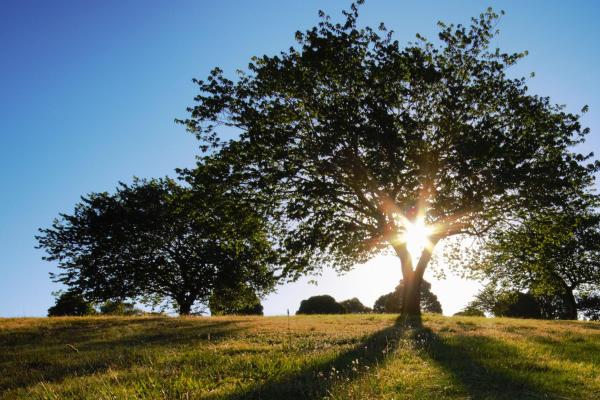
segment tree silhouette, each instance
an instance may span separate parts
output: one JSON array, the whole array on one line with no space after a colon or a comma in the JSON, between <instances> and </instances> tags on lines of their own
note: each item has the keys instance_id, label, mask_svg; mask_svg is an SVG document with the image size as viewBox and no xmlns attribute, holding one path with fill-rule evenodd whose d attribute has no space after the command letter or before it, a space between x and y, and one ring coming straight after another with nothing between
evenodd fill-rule
<instances>
[{"instance_id":1,"label":"tree silhouette","mask_svg":"<svg viewBox=\"0 0 600 400\"><path fill-rule=\"evenodd\" d=\"M597 321L600 320L600 293L596 292L586 292L581 295L578 300L578 308L581 312L584 318Z\"/></svg>"},{"instance_id":2,"label":"tree silhouette","mask_svg":"<svg viewBox=\"0 0 600 400\"><path fill-rule=\"evenodd\" d=\"M402 279L394 291L379 297L374 304L373 311L380 313L399 313L403 308L405 285ZM437 297L431 290L431 284L423 279L420 290L420 303L423 310L432 313L442 313L442 307Z\"/></svg>"},{"instance_id":3,"label":"tree silhouette","mask_svg":"<svg viewBox=\"0 0 600 400\"><path fill-rule=\"evenodd\" d=\"M254 289L244 284L239 284L236 286L228 286L219 288L213 292L209 299L208 305L212 315L263 315L263 307L258 296L256 294Z\"/></svg>"},{"instance_id":4,"label":"tree silhouette","mask_svg":"<svg viewBox=\"0 0 600 400\"><path fill-rule=\"evenodd\" d=\"M222 155L231 155L248 184L270 195L272 217L287 227L283 250L305 261L288 268L300 274L327 264L344 271L382 251L392 250L398 257L406 286L403 313L407 316L418 315L421 283L437 242L454 235L481 235L519 211L547 207L578 195L590 184L597 164L582 165L591 156L574 153L571 148L582 141L588 130L580 127L579 116L565 111L547 98L529 94L525 79L508 78L506 71L526 53L507 54L490 48L498 15L490 10L473 19L470 26L440 24L439 46L417 34L417 41L402 47L382 23L378 30L357 27L359 1L344 12L345 22L335 23L321 11L322 22L305 32L296 32L297 45L274 56L254 57L248 68L232 81L217 67L206 80L194 80L200 89L188 119L180 121L199 138L204 149L221 148ZM429 228L429 242L420 254L409 254L405 236L415 222L423 221ZM235 140L222 140L233 128L240 134Z\"/></svg>"},{"instance_id":5,"label":"tree silhouette","mask_svg":"<svg viewBox=\"0 0 600 400\"><path fill-rule=\"evenodd\" d=\"M338 303L343 307L344 313L348 313L352 314L359 313L368 313L372 311L370 308L362 304L358 298L354 297L355 298L347 299Z\"/></svg>"},{"instance_id":6,"label":"tree silhouette","mask_svg":"<svg viewBox=\"0 0 600 400\"><path fill-rule=\"evenodd\" d=\"M561 208L558 212L533 214L521 223L505 225L491 234L486 246L480 251L481 257L469 267L500 286L529 291L545 305L547 317L578 319L578 308L575 292L581 288L600 287L600 216L593 211L592 204L585 207L571 208Z\"/></svg>"},{"instance_id":7,"label":"tree silhouette","mask_svg":"<svg viewBox=\"0 0 600 400\"><path fill-rule=\"evenodd\" d=\"M144 181L136 180L133 185L121 184L114 194L93 193L83 198L71 215L64 214L48 229L41 229L38 238L39 246L47 252L46 260L56 261L63 272L52 276L55 280L77 289L90 298L104 301L155 296L172 300L182 315L189 314L194 304L200 302L206 303L213 292L243 285L252 289L253 293L266 293L272 289L276 281L277 255L273 249L264 220L233 186L229 184L227 170L217 165L204 164L198 166L193 175L187 177L193 188L180 186L170 179Z\"/></svg>"},{"instance_id":8,"label":"tree silhouette","mask_svg":"<svg viewBox=\"0 0 600 400\"><path fill-rule=\"evenodd\" d=\"M332 296L326 295L321 295L317 296L313 296L305 300L302 300L299 308L296 314L340 314L344 313L344 309L342 305L336 302L336 301Z\"/></svg>"},{"instance_id":9,"label":"tree silhouette","mask_svg":"<svg viewBox=\"0 0 600 400\"><path fill-rule=\"evenodd\" d=\"M88 301L79 293L75 291L70 290L65 292L60 291L55 293L56 297L55 305L51 306L48 310L48 316L83 316L96 314L93 304Z\"/></svg>"}]
</instances>

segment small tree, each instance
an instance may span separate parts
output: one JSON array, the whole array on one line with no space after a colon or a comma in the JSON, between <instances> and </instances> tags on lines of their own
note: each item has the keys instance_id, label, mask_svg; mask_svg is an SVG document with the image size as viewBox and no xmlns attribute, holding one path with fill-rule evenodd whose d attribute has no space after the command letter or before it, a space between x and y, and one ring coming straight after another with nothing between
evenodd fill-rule
<instances>
[{"instance_id":1,"label":"small tree","mask_svg":"<svg viewBox=\"0 0 600 400\"><path fill-rule=\"evenodd\" d=\"M337 302L332 296L326 295L321 295L319 296L313 296L307 299L302 301L298 310L295 314L340 314L344 313L344 309L342 305Z\"/></svg>"},{"instance_id":2,"label":"small tree","mask_svg":"<svg viewBox=\"0 0 600 400\"><path fill-rule=\"evenodd\" d=\"M379 297L376 301L373 308L374 312L383 313L399 313L402 309L404 298L405 285L402 279L394 291ZM420 304L424 311L434 313L442 313L442 307L435 294L431 292L431 284L423 279L421 290L420 288Z\"/></svg>"},{"instance_id":3,"label":"small tree","mask_svg":"<svg viewBox=\"0 0 600 400\"><path fill-rule=\"evenodd\" d=\"M70 290L65 292L61 291L53 293L56 297L55 305L50 307L48 310L48 317L57 316L84 316L96 314L93 304L86 300L80 293Z\"/></svg>"},{"instance_id":4,"label":"small tree","mask_svg":"<svg viewBox=\"0 0 600 400\"><path fill-rule=\"evenodd\" d=\"M522 222L517 224L506 224L489 236L486 246L481 251L482 257L476 262L470 265L471 269L489 279L495 284L515 290L529 290L546 309L545 314L548 318L577 319L578 309L575 292L581 288L600 286L600 216L592 210L593 204L584 204L578 203L551 213L543 212L530 215Z\"/></svg>"},{"instance_id":5,"label":"small tree","mask_svg":"<svg viewBox=\"0 0 600 400\"><path fill-rule=\"evenodd\" d=\"M284 250L306 261L293 267L301 274L327 264L345 271L382 251L392 250L398 257L406 288L402 312L408 316L418 315L421 283L438 241L456 235L481 235L518 212L556 204L578 194L591 183L597 164L581 165L589 156L574 153L571 148L582 141L588 130L580 127L579 116L568 112L545 97L529 94L525 79L511 79L506 73L525 53L507 54L492 48L497 16L491 9L474 19L469 27L440 24L439 46L417 35L417 42L402 47L382 23L378 31L357 26L359 0L345 13L345 22L335 23L322 12L319 26L296 34L297 46L273 56L254 57L250 66L234 80L226 78L220 69L214 69L206 81L196 80L200 91L185 123L207 149L222 146L224 154L230 154L250 185L269 195L272 204L272 217L287 226ZM427 232L427 245L411 254L408 244L416 229ZM219 136L218 127L225 127L225 136L235 128L241 135L229 143Z\"/></svg>"},{"instance_id":6,"label":"small tree","mask_svg":"<svg viewBox=\"0 0 600 400\"><path fill-rule=\"evenodd\" d=\"M245 201L243 190L231 181L228 169L215 159L212 163L206 160L191 174L186 176L190 187L182 187L170 179L144 181L137 180L131 185L121 184L114 194L95 193L83 198L71 215L62 214L50 229L42 229L37 239L40 247L47 251L46 260L57 261L62 273L52 276L55 280L77 289L88 297L102 301L154 297L168 298L175 302L181 315L189 314L195 303L208 301L213 291L245 285L257 293L264 293L273 289L278 256L272 247L265 221L254 206Z\"/></svg>"}]
</instances>

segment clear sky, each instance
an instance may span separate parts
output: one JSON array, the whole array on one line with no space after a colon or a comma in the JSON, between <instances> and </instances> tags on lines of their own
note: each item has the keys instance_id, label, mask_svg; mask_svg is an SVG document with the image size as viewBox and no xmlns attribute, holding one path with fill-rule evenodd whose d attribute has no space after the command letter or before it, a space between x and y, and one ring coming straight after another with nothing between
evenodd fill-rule
<instances>
[{"instance_id":1,"label":"clear sky","mask_svg":"<svg viewBox=\"0 0 600 400\"><path fill-rule=\"evenodd\" d=\"M170 175L175 167L193 166L198 143L172 120L186 116L185 110L196 93L191 78L204 78L212 67L219 66L229 74L246 66L251 55L273 54L294 44L293 33L315 25L319 7L337 18L348 1L234 1L230 0L208 1L65 1L1 0L0 11L0 316L42 316L53 302L51 291L61 288L50 282L48 275L56 266L41 260L41 251L34 249L36 228L48 226L59 212L70 212L82 193L111 190L120 181L130 181L132 176L147 177ZM507 11L499 26L502 32L494 44L507 51L529 50L531 55L512 70L516 76L537 72L529 86L533 92L547 96L575 111L587 104L591 107L583 122L593 129L584 150L600 150L600 24L600 2L590 1L380 1L370 0L363 8L360 22L376 27L381 20L394 30L399 40L409 42L417 31L433 39L438 21L465 23L489 6ZM339 300L356 296L371 307L376 297L393 289L401 277L397 260L381 257L340 278L326 270L318 286L308 285L306 280L283 286L264 302L266 314L280 314L297 309L300 300L314 294L331 294ZM446 315L457 311L476 292L477 284L453 279L433 282L432 290L440 296Z\"/></svg>"}]
</instances>

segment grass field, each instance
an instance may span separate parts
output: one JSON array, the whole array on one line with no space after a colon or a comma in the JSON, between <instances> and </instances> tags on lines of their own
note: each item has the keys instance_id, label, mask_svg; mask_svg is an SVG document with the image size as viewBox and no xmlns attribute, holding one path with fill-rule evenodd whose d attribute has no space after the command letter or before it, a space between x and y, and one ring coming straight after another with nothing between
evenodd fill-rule
<instances>
[{"instance_id":1,"label":"grass field","mask_svg":"<svg viewBox=\"0 0 600 400\"><path fill-rule=\"evenodd\" d=\"M0 398L7 399L398 399L600 399L600 323L424 316L422 326L400 327L391 315L347 315L278 317L218 317L212 318L120 317L0 319Z\"/></svg>"}]
</instances>

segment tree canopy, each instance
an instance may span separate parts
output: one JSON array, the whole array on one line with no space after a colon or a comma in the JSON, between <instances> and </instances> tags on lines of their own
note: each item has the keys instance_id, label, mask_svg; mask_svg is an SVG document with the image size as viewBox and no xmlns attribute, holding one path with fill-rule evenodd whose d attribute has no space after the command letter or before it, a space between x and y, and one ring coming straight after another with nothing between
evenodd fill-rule
<instances>
[{"instance_id":1,"label":"tree canopy","mask_svg":"<svg viewBox=\"0 0 600 400\"><path fill-rule=\"evenodd\" d=\"M254 289L245 284L238 284L219 288L213 292L209 299L208 305L210 309L211 315L263 315L263 307L258 296L256 294Z\"/></svg>"},{"instance_id":2,"label":"tree canopy","mask_svg":"<svg viewBox=\"0 0 600 400\"><path fill-rule=\"evenodd\" d=\"M342 306L344 313L350 314L363 313L368 313L372 311L372 309L362 304L358 298L355 297L350 299L344 300L338 303Z\"/></svg>"},{"instance_id":3,"label":"tree canopy","mask_svg":"<svg viewBox=\"0 0 600 400\"><path fill-rule=\"evenodd\" d=\"M481 250L479 259L469 267L496 285L515 290L530 291L541 300L546 297L549 308L566 308L566 316L571 319L577 319L577 304L575 290L600 287L600 215L596 214L591 205L574 209L564 207L557 211L550 213L543 212L530 215L527 219L516 224L506 224L491 234L486 244Z\"/></svg>"},{"instance_id":4,"label":"tree canopy","mask_svg":"<svg viewBox=\"0 0 600 400\"><path fill-rule=\"evenodd\" d=\"M590 156L572 150L588 132L579 122L579 116L543 97L529 93L525 78L511 78L506 71L527 53L508 54L492 47L498 15L490 10L471 20L470 26L441 24L436 43L418 35L416 41L402 45L382 23L378 29L358 27L358 2L344 13L345 21L336 24L322 12L320 24L304 32L296 32L297 45L274 56L257 57L234 79L228 79L218 67L204 80L195 80L199 89L188 118L182 121L200 140L205 149L218 147L223 155L230 154L248 185L270 195L272 218L286 226L283 250L306 262L293 265L300 274L327 264L344 271L382 251L393 250L399 258L406 287L403 310L407 315L419 314L420 285L436 244L444 238L460 234L481 235L518 212L549 207L583 193L592 182L597 163L588 162ZM428 227L429 242L420 254L409 254L405 236L419 219ZM235 140L223 140L233 127L240 134Z\"/></svg>"},{"instance_id":5,"label":"tree canopy","mask_svg":"<svg viewBox=\"0 0 600 400\"><path fill-rule=\"evenodd\" d=\"M340 314L344 313L344 309L342 305L337 302L332 296L326 295L320 295L318 296L313 296L305 300L302 300L299 308L296 314Z\"/></svg>"},{"instance_id":6,"label":"tree canopy","mask_svg":"<svg viewBox=\"0 0 600 400\"><path fill-rule=\"evenodd\" d=\"M155 297L172 300L181 314L188 314L196 302L206 303L213 292L242 284L261 294L270 291L276 282L277 260L264 220L249 203L245 203L243 196L235 193L235 187L228 184L228 173L226 169L206 163L197 168L192 176L187 176L191 187L184 187L169 179L137 180L131 185L121 184L114 193L93 193L83 198L71 214L62 214L49 229L41 229L38 238L39 246L47 252L46 260L56 261L63 272L53 275L54 279L80 291L89 298L100 300L146 299Z\"/></svg>"},{"instance_id":7,"label":"tree canopy","mask_svg":"<svg viewBox=\"0 0 600 400\"><path fill-rule=\"evenodd\" d=\"M84 316L96 314L96 311L92 303L86 300L82 294L72 290L67 291L61 291L54 293L56 296L55 304L48 309L48 317L57 316Z\"/></svg>"}]
</instances>

